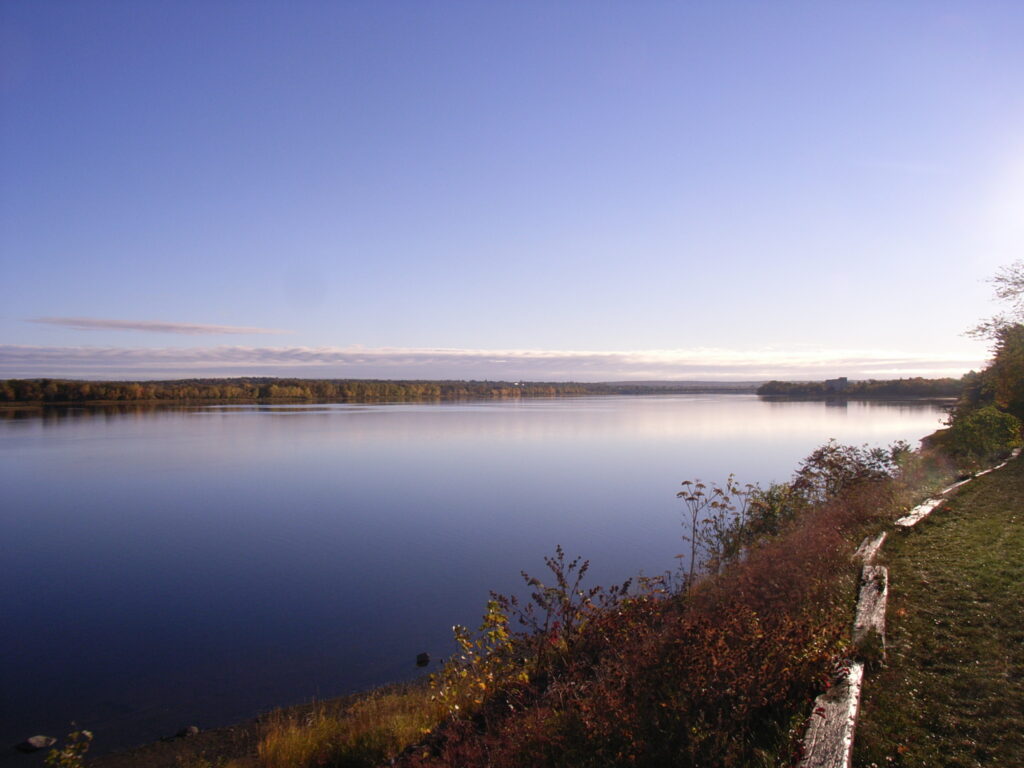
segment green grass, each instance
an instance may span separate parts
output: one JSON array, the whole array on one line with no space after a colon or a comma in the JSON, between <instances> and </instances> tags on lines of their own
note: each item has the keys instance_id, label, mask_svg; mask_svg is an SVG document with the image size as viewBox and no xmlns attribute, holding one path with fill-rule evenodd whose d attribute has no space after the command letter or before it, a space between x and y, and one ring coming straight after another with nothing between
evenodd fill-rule
<instances>
[{"instance_id":1,"label":"green grass","mask_svg":"<svg viewBox=\"0 0 1024 768\"><path fill-rule=\"evenodd\" d=\"M909 533L890 535L880 561L888 565L891 591L887 618L888 664L866 680L853 762L861 768L892 766L1024 766L1024 460L973 481Z\"/></svg>"}]
</instances>

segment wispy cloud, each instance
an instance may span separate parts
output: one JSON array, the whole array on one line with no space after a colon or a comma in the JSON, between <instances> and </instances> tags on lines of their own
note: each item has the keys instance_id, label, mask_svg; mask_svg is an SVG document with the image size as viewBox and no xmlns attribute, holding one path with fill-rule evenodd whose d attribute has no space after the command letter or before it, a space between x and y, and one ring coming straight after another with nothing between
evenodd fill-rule
<instances>
[{"instance_id":1,"label":"wispy cloud","mask_svg":"<svg viewBox=\"0 0 1024 768\"><path fill-rule=\"evenodd\" d=\"M682 350L600 351L556 350L499 350L333 347L263 347L229 346L178 348L119 348L115 347L0 345L0 377L162 378L182 376L231 376L256 375L373 378L451 378L601 381L663 379L715 380L818 379L844 375L854 378L957 375L983 364L983 360L951 355L920 354L877 350L766 349L747 351L704 348Z\"/></svg>"},{"instance_id":2,"label":"wispy cloud","mask_svg":"<svg viewBox=\"0 0 1024 768\"><path fill-rule=\"evenodd\" d=\"M190 335L251 334L286 334L290 331L254 327L188 323L179 323L155 321L142 321L93 318L40 317L29 319L29 322L54 325L85 331L108 330L119 330Z\"/></svg>"}]
</instances>

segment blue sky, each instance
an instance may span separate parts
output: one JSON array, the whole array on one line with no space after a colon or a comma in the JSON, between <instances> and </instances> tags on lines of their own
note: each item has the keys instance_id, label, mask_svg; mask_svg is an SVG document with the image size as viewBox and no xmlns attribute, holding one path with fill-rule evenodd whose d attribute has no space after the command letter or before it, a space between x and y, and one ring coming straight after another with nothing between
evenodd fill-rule
<instances>
[{"instance_id":1,"label":"blue sky","mask_svg":"<svg viewBox=\"0 0 1024 768\"><path fill-rule=\"evenodd\" d=\"M988 277L1024 252L1024 6L1019 3L493 2L48 2L0 1L0 253L4 287L0 311L0 376L152 378L200 375L609 379L736 379L956 375L984 363L987 345L961 333L993 310Z\"/></svg>"}]
</instances>

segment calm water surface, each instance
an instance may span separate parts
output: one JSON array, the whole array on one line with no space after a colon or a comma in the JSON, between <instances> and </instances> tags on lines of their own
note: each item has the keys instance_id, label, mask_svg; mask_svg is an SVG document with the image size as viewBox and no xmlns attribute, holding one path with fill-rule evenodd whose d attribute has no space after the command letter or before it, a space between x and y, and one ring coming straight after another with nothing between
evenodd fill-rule
<instances>
[{"instance_id":1,"label":"calm water surface","mask_svg":"<svg viewBox=\"0 0 1024 768\"><path fill-rule=\"evenodd\" d=\"M84 409L0 415L0 735L0 743L12 743L34 733L63 734L71 720L97 731L97 751L155 739L192 723L211 728L270 708L415 676L414 657L423 650L436 658L450 652L451 624L477 625L489 590L517 591L522 568L542 577L543 557L557 545L591 559L596 583L674 568L681 549L679 507L674 495L682 479L722 480L733 471L743 483L788 479L799 460L828 438L856 444L918 439L938 427L943 414L937 405L760 401L755 395L616 397L446 404L241 406L111 412Z\"/></svg>"}]
</instances>

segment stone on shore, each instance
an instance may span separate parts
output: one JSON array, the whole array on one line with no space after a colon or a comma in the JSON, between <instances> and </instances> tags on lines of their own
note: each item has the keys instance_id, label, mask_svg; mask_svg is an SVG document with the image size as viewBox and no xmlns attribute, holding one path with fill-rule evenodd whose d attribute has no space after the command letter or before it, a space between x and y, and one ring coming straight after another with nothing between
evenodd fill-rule
<instances>
[{"instance_id":1,"label":"stone on shore","mask_svg":"<svg viewBox=\"0 0 1024 768\"><path fill-rule=\"evenodd\" d=\"M16 750L26 753L35 752L55 745L58 740L54 737L39 735L35 735L16 745Z\"/></svg>"}]
</instances>

